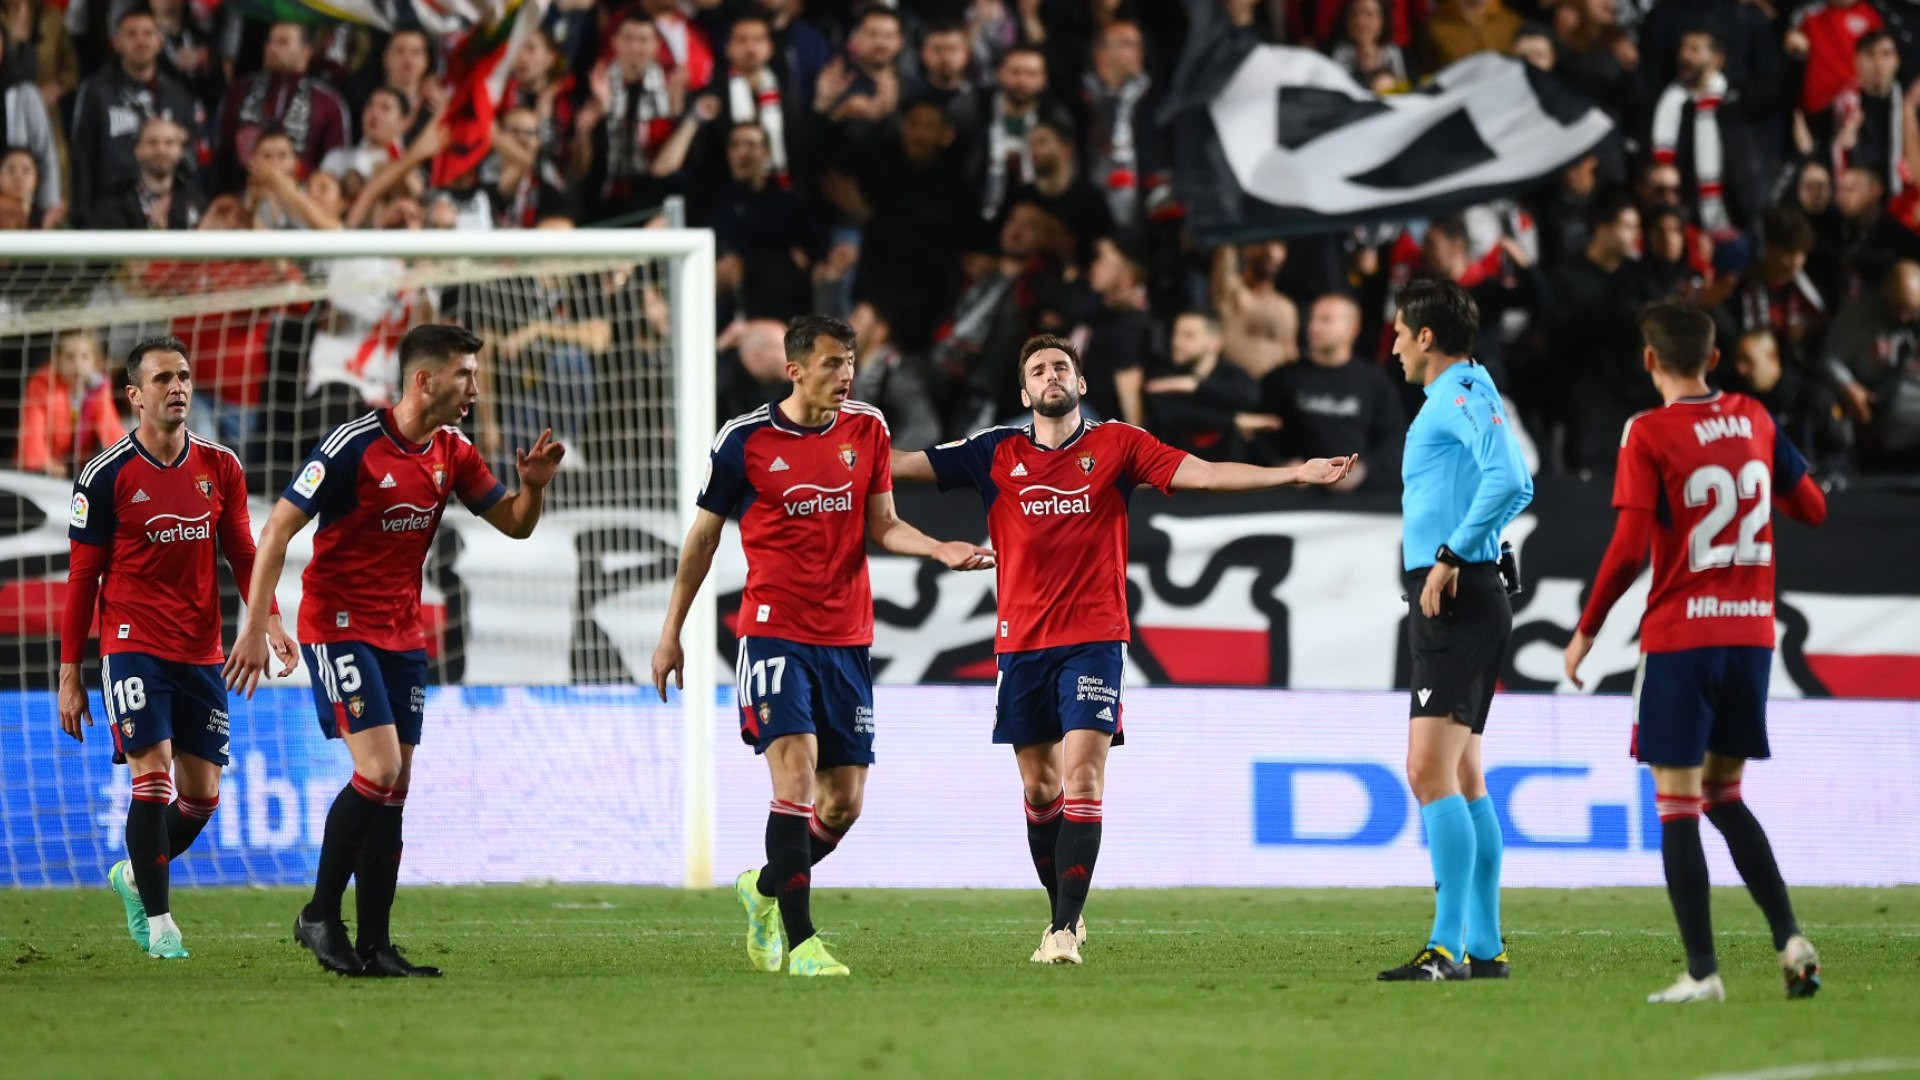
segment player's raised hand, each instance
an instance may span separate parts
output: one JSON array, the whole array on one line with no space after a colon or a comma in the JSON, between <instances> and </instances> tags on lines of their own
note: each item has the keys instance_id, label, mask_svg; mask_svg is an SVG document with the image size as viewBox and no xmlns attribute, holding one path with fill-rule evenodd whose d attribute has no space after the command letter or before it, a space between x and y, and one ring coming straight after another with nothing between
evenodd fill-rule
<instances>
[{"instance_id":1,"label":"player's raised hand","mask_svg":"<svg viewBox=\"0 0 1920 1080\"><path fill-rule=\"evenodd\" d=\"M245 626L237 637L223 668L223 676L229 692L242 692L247 699L251 699L269 665L270 655L266 635L246 632Z\"/></svg>"},{"instance_id":2,"label":"player's raised hand","mask_svg":"<svg viewBox=\"0 0 1920 1080\"><path fill-rule=\"evenodd\" d=\"M76 664L61 664L58 691L58 710L62 732L80 742L84 742L83 725L90 728L93 724L88 696L80 676L80 666Z\"/></svg>"},{"instance_id":3,"label":"player's raised hand","mask_svg":"<svg viewBox=\"0 0 1920 1080\"><path fill-rule=\"evenodd\" d=\"M544 430L531 448L527 450L516 451L516 465L523 488L543 488L551 482L558 469L565 452L564 446L552 438L551 428Z\"/></svg>"},{"instance_id":4,"label":"player's raised hand","mask_svg":"<svg viewBox=\"0 0 1920 1080\"><path fill-rule=\"evenodd\" d=\"M652 675L654 684L662 702L667 700L666 685L670 673L677 689L684 689L683 672L685 659L681 645L677 639L663 637L656 649L652 659Z\"/></svg>"},{"instance_id":5,"label":"player's raised hand","mask_svg":"<svg viewBox=\"0 0 1920 1080\"><path fill-rule=\"evenodd\" d=\"M281 618L278 614L270 614L267 626L267 636L272 652L285 666L276 677L285 678L291 674L298 662L296 642L285 631Z\"/></svg>"},{"instance_id":6,"label":"player's raised hand","mask_svg":"<svg viewBox=\"0 0 1920 1080\"><path fill-rule=\"evenodd\" d=\"M1566 675L1577 689L1584 690L1585 686L1578 674L1578 669L1591 650L1595 640L1590 636L1577 630L1565 649L1563 657Z\"/></svg>"},{"instance_id":7,"label":"player's raised hand","mask_svg":"<svg viewBox=\"0 0 1920 1080\"><path fill-rule=\"evenodd\" d=\"M1348 475L1358 461L1358 454L1333 459L1319 458L1307 460L1296 467L1296 482L1311 485L1329 485L1339 481Z\"/></svg>"},{"instance_id":8,"label":"player's raised hand","mask_svg":"<svg viewBox=\"0 0 1920 1080\"><path fill-rule=\"evenodd\" d=\"M994 552L989 548L962 541L951 541L938 544L932 552L932 558L951 569L959 571L990 569L996 565Z\"/></svg>"}]
</instances>

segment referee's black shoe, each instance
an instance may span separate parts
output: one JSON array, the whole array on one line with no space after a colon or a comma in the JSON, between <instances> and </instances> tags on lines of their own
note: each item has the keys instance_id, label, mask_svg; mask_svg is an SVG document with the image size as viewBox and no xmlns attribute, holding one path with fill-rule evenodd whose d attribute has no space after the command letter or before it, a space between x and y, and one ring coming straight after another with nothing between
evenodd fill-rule
<instances>
[{"instance_id":1,"label":"referee's black shoe","mask_svg":"<svg viewBox=\"0 0 1920 1080\"><path fill-rule=\"evenodd\" d=\"M365 965L353 947L343 921L310 918L307 909L303 907L294 924L294 936L301 945L311 951L323 968L337 974L356 977L368 974Z\"/></svg>"},{"instance_id":2,"label":"referee's black shoe","mask_svg":"<svg viewBox=\"0 0 1920 1080\"><path fill-rule=\"evenodd\" d=\"M1412 960L1402 966L1383 971L1378 974L1378 981L1464 981L1471 977L1466 966L1452 959L1445 951L1431 947L1422 949Z\"/></svg>"},{"instance_id":3,"label":"referee's black shoe","mask_svg":"<svg viewBox=\"0 0 1920 1080\"><path fill-rule=\"evenodd\" d=\"M1504 950L1491 959L1481 959L1468 954L1466 965L1472 979L1508 979L1512 975L1507 954Z\"/></svg>"},{"instance_id":4,"label":"referee's black shoe","mask_svg":"<svg viewBox=\"0 0 1920 1080\"><path fill-rule=\"evenodd\" d=\"M392 943L358 950L358 956L364 965L366 975L374 977L423 977L434 978L441 977L443 973L439 967L412 964Z\"/></svg>"}]
</instances>

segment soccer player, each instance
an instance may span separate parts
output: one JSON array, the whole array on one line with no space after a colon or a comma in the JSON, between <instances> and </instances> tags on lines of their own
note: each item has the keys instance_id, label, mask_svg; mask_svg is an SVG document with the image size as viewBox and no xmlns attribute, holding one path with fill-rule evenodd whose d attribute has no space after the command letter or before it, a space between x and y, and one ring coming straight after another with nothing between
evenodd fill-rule
<instances>
[{"instance_id":1,"label":"soccer player","mask_svg":"<svg viewBox=\"0 0 1920 1080\"><path fill-rule=\"evenodd\" d=\"M1395 349L1407 382L1424 386L1424 401L1408 430L1403 455L1403 551L1411 660L1408 782L1421 808L1436 885L1434 922L1426 945L1406 964L1378 973L1382 981L1428 981L1509 977L1511 969L1499 928L1499 883L1503 843L1481 767L1481 742L1511 632L1509 589L1499 568L1501 530L1532 500L1533 486L1500 396L1487 371L1469 356L1478 334L1480 314L1470 294L1452 281L1411 281L1397 296Z\"/></svg>"},{"instance_id":2,"label":"soccer player","mask_svg":"<svg viewBox=\"0 0 1920 1080\"><path fill-rule=\"evenodd\" d=\"M327 969L347 976L438 976L439 969L410 963L390 940L390 919L402 850L402 819L414 752L421 738L428 669L420 607L422 567L449 499L455 497L499 531L518 540L532 534L565 449L546 432L516 457L521 489L510 496L457 426L476 401L479 338L457 326L429 324L410 329L400 344L401 396L397 404L343 424L321 440L276 505L262 531L248 602L264 610L281 575L288 543L316 514L320 519L299 613L300 649L312 679L322 732L347 743L355 771L328 811L313 897L296 918L294 936ZM225 667L228 687L252 695L265 657L247 637L255 619L250 605L248 627ZM340 909L348 878L357 880L358 948L348 940Z\"/></svg>"},{"instance_id":3,"label":"soccer player","mask_svg":"<svg viewBox=\"0 0 1920 1080\"><path fill-rule=\"evenodd\" d=\"M865 554L868 540L895 554L929 557L955 570L991 567L993 552L964 542L936 542L896 516L891 492L890 437L880 409L849 398L855 373L853 328L836 319L805 315L792 321L784 339L789 396L727 422L713 442L708 476L682 554L660 641L652 660L652 679L664 702L668 675L681 687L685 659L680 639L686 614L710 568L726 517L737 516L749 573L738 622L737 688L742 738L767 760L774 790L765 834L766 864L737 876L734 891L750 917L746 950L755 970L778 972L785 952L789 975L845 976L850 970L827 952L810 918L811 867L836 849L860 813L875 732L869 650L873 635L873 607Z\"/></svg>"},{"instance_id":4,"label":"soccer player","mask_svg":"<svg viewBox=\"0 0 1920 1080\"><path fill-rule=\"evenodd\" d=\"M1012 745L1023 785L1030 855L1048 896L1052 915L1032 961L1078 965L1085 931L1082 915L1101 841L1104 770L1109 748L1122 742L1121 689L1130 630L1126 594L1128 503L1133 490L1142 483L1162 490L1251 491L1292 484L1331 484L1348 473L1356 458L1315 459L1287 469L1209 462L1168 446L1137 427L1083 419L1079 405L1087 389L1081 358L1070 341L1045 334L1024 342L1014 372L1032 423L994 428L923 451L893 454L893 478L976 489L986 506L989 538L998 560L997 706L993 742Z\"/></svg>"},{"instance_id":5,"label":"soccer player","mask_svg":"<svg viewBox=\"0 0 1920 1080\"><path fill-rule=\"evenodd\" d=\"M192 398L192 375L184 344L165 336L140 342L127 357L128 399L138 420L135 432L108 447L83 468L75 482L70 518L71 562L63 622L58 704L62 730L79 741L93 722L80 665L98 601L102 690L117 760L129 763L133 787L124 830L128 857L109 868L108 882L124 902L129 932L140 949L159 959L188 958L170 908L170 866L195 840L217 807L220 771L229 761L228 702L219 667L222 657L216 543L237 581L247 581L255 557L243 470L233 451L191 433L185 426ZM290 674L295 651L269 599L249 631L270 644Z\"/></svg>"},{"instance_id":6,"label":"soccer player","mask_svg":"<svg viewBox=\"0 0 1920 1080\"><path fill-rule=\"evenodd\" d=\"M1612 502L1620 511L1612 539L1564 659L1568 679L1583 689L1578 670L1612 607L1646 565L1651 546L1652 583L1640 629L1642 656L1635 684L1634 752L1654 773L1666 883L1687 958L1687 969L1673 985L1648 997L1650 1004L1725 1000L1711 928L1708 873L1698 828L1702 812L1724 836L1736 868L1768 920L1790 998L1811 997L1820 986L1818 953L1798 929L1787 891L1764 830L1740 796L1745 762L1769 757L1765 715L1776 630L1771 508L1777 506L1798 522L1816 526L1826 518L1826 501L1797 448L1775 426L1765 406L1743 395L1712 390L1704 377L1718 362L1713 320L1688 301L1668 300L1650 306L1641 314L1645 367L1665 404L1628 420L1619 454Z\"/></svg>"}]
</instances>

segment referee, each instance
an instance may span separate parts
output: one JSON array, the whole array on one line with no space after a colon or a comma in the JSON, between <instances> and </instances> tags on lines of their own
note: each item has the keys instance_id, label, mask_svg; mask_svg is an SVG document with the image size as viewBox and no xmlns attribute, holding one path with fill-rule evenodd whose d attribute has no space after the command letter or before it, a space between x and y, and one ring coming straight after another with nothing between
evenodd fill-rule
<instances>
[{"instance_id":1,"label":"referee","mask_svg":"<svg viewBox=\"0 0 1920 1080\"><path fill-rule=\"evenodd\" d=\"M1410 604L1411 701L1407 776L1423 817L1436 884L1436 913L1428 943L1408 964L1379 973L1385 981L1429 981L1508 977L1509 967L1499 928L1500 828L1486 789L1481 764L1481 737L1510 637L1512 614L1501 566L1500 532L1531 500L1533 488L1500 396L1486 369L1468 356L1479 329L1478 308L1465 290L1451 281L1421 279L1400 290L1394 324L1395 349L1408 382L1425 386L1425 400L1407 432L1403 469L1403 565Z\"/></svg>"}]
</instances>

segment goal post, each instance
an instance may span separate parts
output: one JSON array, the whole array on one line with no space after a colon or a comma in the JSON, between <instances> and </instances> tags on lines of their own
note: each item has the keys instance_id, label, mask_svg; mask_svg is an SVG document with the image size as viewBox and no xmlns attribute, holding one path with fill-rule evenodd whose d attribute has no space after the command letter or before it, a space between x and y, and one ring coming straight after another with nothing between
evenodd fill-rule
<instances>
[{"instance_id":1,"label":"goal post","mask_svg":"<svg viewBox=\"0 0 1920 1080\"><path fill-rule=\"evenodd\" d=\"M224 394L214 395L196 366L196 398L226 414L223 396L249 402L243 436L265 449L247 455L256 526L318 429L380 404L397 385L397 340L407 327L424 320L459 322L488 341L474 438L494 470L511 489L513 453L549 422L574 457L551 488L544 530L565 538L524 555L448 515L425 578L436 681L467 687L630 684L636 704L651 692L649 662L715 429L714 238L707 229L510 230L9 232L0 237L0 422L12 428L73 334L92 337L98 357L93 383L120 395L116 377L129 341L168 332L231 373ZM1 543L19 596L45 597L38 610L11 613L0 631L0 690L39 693L49 689L57 662L57 591L65 586L65 503L45 506L95 450L83 452L88 403L74 390L69 423L74 458L50 460L24 425L0 442L0 474L14 490L0 493ZM713 886L715 724L718 683L716 589L706 588L685 620L685 691L677 695L679 737L658 756L678 758L678 776L637 779L678 786L677 833L656 840L677 849L679 882L690 889ZM310 548L297 540L280 598L289 587Z\"/></svg>"}]
</instances>

